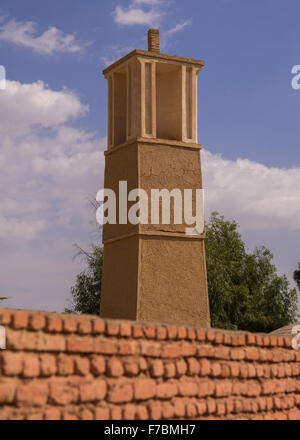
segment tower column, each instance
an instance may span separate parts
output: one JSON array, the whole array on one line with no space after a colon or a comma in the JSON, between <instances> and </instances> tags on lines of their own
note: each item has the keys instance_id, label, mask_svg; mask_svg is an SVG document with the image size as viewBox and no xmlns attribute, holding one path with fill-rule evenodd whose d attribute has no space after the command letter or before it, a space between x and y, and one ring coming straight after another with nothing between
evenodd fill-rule
<instances>
[{"instance_id":1,"label":"tower column","mask_svg":"<svg viewBox=\"0 0 300 440\"><path fill-rule=\"evenodd\" d=\"M204 65L203 61L160 53L159 36L158 30L150 30L148 34L149 51L135 50L104 70L108 83L108 148L105 154L105 188L113 189L117 197L117 224L104 224L103 229L104 259L100 315L106 317L210 327L204 241L205 231L191 235L186 234L186 228L195 226L189 224L184 216L185 190L191 190L194 195L190 211L195 215L196 211L195 191L202 189L202 179L200 154L201 146L197 142L197 76ZM120 201L124 203L119 187L119 182L126 182L125 197L134 189L142 189L148 200L147 222L125 222L120 220ZM155 203L152 198L152 190L158 190L158 216L152 216ZM163 203L169 203L169 221L165 221L162 214ZM138 202L130 200L127 204L128 211ZM180 211L182 221L178 222Z\"/></svg>"}]
</instances>

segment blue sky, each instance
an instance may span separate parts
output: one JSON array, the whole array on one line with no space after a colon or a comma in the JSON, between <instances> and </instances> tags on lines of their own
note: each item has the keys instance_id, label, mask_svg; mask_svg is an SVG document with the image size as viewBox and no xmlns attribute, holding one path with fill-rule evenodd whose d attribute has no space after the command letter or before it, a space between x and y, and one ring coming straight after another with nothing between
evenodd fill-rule
<instances>
[{"instance_id":1,"label":"blue sky","mask_svg":"<svg viewBox=\"0 0 300 440\"><path fill-rule=\"evenodd\" d=\"M300 91L291 87L291 67L300 63L300 3L296 0L187 0L100 0L78 1L2 0L0 8L0 62L7 70L7 91L0 90L0 186L1 197L0 218L0 294L11 296L6 306L55 310L63 310L76 274L83 266L79 260L72 261L75 242L85 247L98 239L94 217L87 202L103 185L105 139L106 135L106 82L101 73L105 66L135 48L146 49L146 32L149 27L160 27L162 52L206 60L206 66L199 76L199 141L204 147L203 166L207 213L215 209L239 222L242 234L251 250L256 245L264 244L272 250L279 270L292 280L292 273L300 259L300 123Z\"/></svg>"}]
</instances>

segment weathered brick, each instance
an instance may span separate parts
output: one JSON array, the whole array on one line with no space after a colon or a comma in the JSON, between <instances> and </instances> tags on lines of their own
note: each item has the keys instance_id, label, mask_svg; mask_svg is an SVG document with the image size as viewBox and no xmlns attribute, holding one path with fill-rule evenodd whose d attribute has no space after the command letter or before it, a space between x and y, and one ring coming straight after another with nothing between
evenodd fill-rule
<instances>
[{"instance_id":1,"label":"weathered brick","mask_svg":"<svg viewBox=\"0 0 300 440\"><path fill-rule=\"evenodd\" d=\"M164 366L162 361L160 360L154 360L156 361L152 361L150 365L150 373L152 377L158 377L163 376L164 372Z\"/></svg>"},{"instance_id":2,"label":"weathered brick","mask_svg":"<svg viewBox=\"0 0 300 440\"><path fill-rule=\"evenodd\" d=\"M89 383L84 383L80 384L79 389L79 393L80 401L84 403L85 402L97 402L102 400L105 398L107 391L107 385L105 381L100 379L97 380Z\"/></svg>"},{"instance_id":3,"label":"weathered brick","mask_svg":"<svg viewBox=\"0 0 300 440\"><path fill-rule=\"evenodd\" d=\"M131 383L126 383L124 384L117 384L112 387L108 392L108 401L112 403L122 403L131 402L133 398L133 388Z\"/></svg>"},{"instance_id":4,"label":"weathered brick","mask_svg":"<svg viewBox=\"0 0 300 440\"><path fill-rule=\"evenodd\" d=\"M109 336L117 336L119 334L120 326L118 322L111 321L107 321L106 326L106 334Z\"/></svg>"},{"instance_id":5,"label":"weathered brick","mask_svg":"<svg viewBox=\"0 0 300 440\"><path fill-rule=\"evenodd\" d=\"M48 399L48 385L45 383L30 383L26 384L20 384L17 389L16 396L16 400L18 404L32 406L41 406L45 405Z\"/></svg>"},{"instance_id":6,"label":"weathered brick","mask_svg":"<svg viewBox=\"0 0 300 440\"><path fill-rule=\"evenodd\" d=\"M37 313L35 313L31 315L29 319L29 328L33 330L40 330L45 328L46 322L45 316L42 315Z\"/></svg>"},{"instance_id":7,"label":"weathered brick","mask_svg":"<svg viewBox=\"0 0 300 440\"><path fill-rule=\"evenodd\" d=\"M121 322L120 325L120 336L125 337L130 337L132 333L132 325L129 323L125 322Z\"/></svg>"},{"instance_id":8,"label":"weathered brick","mask_svg":"<svg viewBox=\"0 0 300 440\"><path fill-rule=\"evenodd\" d=\"M94 348L94 340L92 337L84 336L80 336L70 335L72 336L68 336L66 343L67 343L67 351L76 353L77 352L93 352Z\"/></svg>"},{"instance_id":9,"label":"weathered brick","mask_svg":"<svg viewBox=\"0 0 300 440\"><path fill-rule=\"evenodd\" d=\"M157 385L156 394L157 398L162 399L169 399L173 397L177 394L177 384L173 383L171 383L165 382L167 383L162 383Z\"/></svg>"},{"instance_id":10,"label":"weathered brick","mask_svg":"<svg viewBox=\"0 0 300 440\"><path fill-rule=\"evenodd\" d=\"M90 364L89 359L88 359L84 357L78 357L80 356L74 358L74 370L75 374L80 374L78 375L84 376L88 375L90 371Z\"/></svg>"},{"instance_id":11,"label":"weathered brick","mask_svg":"<svg viewBox=\"0 0 300 440\"><path fill-rule=\"evenodd\" d=\"M29 317L27 312L18 311L18 312L13 313L12 318L12 327L15 329L23 329L27 328L28 324L28 319Z\"/></svg>"},{"instance_id":12,"label":"weathered brick","mask_svg":"<svg viewBox=\"0 0 300 440\"><path fill-rule=\"evenodd\" d=\"M22 373L23 363L23 355L20 353L14 353L7 351L0 352L0 364L2 364L2 374L5 376L17 376Z\"/></svg>"},{"instance_id":13,"label":"weathered brick","mask_svg":"<svg viewBox=\"0 0 300 440\"><path fill-rule=\"evenodd\" d=\"M156 392L156 384L154 380L152 379L140 379L134 382L134 398L137 400L145 400L150 399L154 397Z\"/></svg>"},{"instance_id":14,"label":"weathered brick","mask_svg":"<svg viewBox=\"0 0 300 440\"><path fill-rule=\"evenodd\" d=\"M90 360L90 368L92 373L96 376L103 374L105 372L106 366L104 357L100 355L93 355Z\"/></svg>"},{"instance_id":15,"label":"weathered brick","mask_svg":"<svg viewBox=\"0 0 300 440\"><path fill-rule=\"evenodd\" d=\"M72 386L58 382L57 383L53 382L50 385L50 399L54 404L61 405L66 405L71 403L75 403L77 402L79 393L78 394L78 389Z\"/></svg>"},{"instance_id":16,"label":"weathered brick","mask_svg":"<svg viewBox=\"0 0 300 440\"><path fill-rule=\"evenodd\" d=\"M98 420L109 420L110 414L109 408L107 407L96 407L95 410L95 419Z\"/></svg>"},{"instance_id":17,"label":"weathered brick","mask_svg":"<svg viewBox=\"0 0 300 440\"><path fill-rule=\"evenodd\" d=\"M57 367L56 360L55 356L46 354L42 354L41 356L40 354L40 372L41 376L48 376L55 375L57 370Z\"/></svg>"},{"instance_id":18,"label":"weathered brick","mask_svg":"<svg viewBox=\"0 0 300 440\"><path fill-rule=\"evenodd\" d=\"M34 377L38 377L40 373L40 365L39 358L37 355L31 354L27 354L23 356L23 366L22 375L27 378Z\"/></svg>"},{"instance_id":19,"label":"weathered brick","mask_svg":"<svg viewBox=\"0 0 300 440\"><path fill-rule=\"evenodd\" d=\"M191 381L179 381L178 384L178 391L179 395L184 396L196 396L198 393L198 388L197 384Z\"/></svg>"},{"instance_id":20,"label":"weathered brick","mask_svg":"<svg viewBox=\"0 0 300 440\"><path fill-rule=\"evenodd\" d=\"M107 364L106 371L107 371L107 375L111 377L119 377L123 375L124 373L124 371L122 363L117 359L110 359Z\"/></svg>"},{"instance_id":21,"label":"weathered brick","mask_svg":"<svg viewBox=\"0 0 300 440\"><path fill-rule=\"evenodd\" d=\"M49 332L59 333L61 332L63 327L62 324L62 320L58 317L54 315L51 315L46 317L46 331Z\"/></svg>"},{"instance_id":22,"label":"weathered brick","mask_svg":"<svg viewBox=\"0 0 300 440\"><path fill-rule=\"evenodd\" d=\"M57 359L57 372L59 375L64 376L72 375L74 371L74 362L71 356L60 354Z\"/></svg>"},{"instance_id":23,"label":"weathered brick","mask_svg":"<svg viewBox=\"0 0 300 440\"><path fill-rule=\"evenodd\" d=\"M14 401L16 389L16 383L10 381L8 382L0 382L0 404L13 403Z\"/></svg>"}]
</instances>

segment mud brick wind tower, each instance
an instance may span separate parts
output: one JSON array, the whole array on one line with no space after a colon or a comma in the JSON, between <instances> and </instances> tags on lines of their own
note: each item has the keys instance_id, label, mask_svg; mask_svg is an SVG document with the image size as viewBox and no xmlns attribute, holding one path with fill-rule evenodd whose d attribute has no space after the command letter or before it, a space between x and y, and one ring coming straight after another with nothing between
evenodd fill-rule
<instances>
[{"instance_id":1,"label":"mud brick wind tower","mask_svg":"<svg viewBox=\"0 0 300 440\"><path fill-rule=\"evenodd\" d=\"M105 188L113 189L119 195L119 181L127 181L128 190L142 188L150 195L152 189L197 189L202 188L200 153L201 147L197 142L197 76L204 65L203 61L160 53L159 31L151 28L148 32L148 50L135 50L105 69L103 73L108 83L108 147L105 153ZM103 229L104 257L101 304L101 317L191 325L206 327L210 326L205 260L204 235L186 235L185 224L175 224L171 209L171 224L131 224L119 218L121 208L117 208L117 224L104 224Z\"/></svg>"}]
</instances>

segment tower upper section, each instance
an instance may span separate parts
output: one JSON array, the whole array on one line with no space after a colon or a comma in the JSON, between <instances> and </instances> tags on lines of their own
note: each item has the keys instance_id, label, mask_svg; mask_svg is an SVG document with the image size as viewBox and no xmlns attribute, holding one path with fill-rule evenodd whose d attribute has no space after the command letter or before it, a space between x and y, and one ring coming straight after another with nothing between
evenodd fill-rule
<instances>
[{"instance_id":1,"label":"tower upper section","mask_svg":"<svg viewBox=\"0 0 300 440\"><path fill-rule=\"evenodd\" d=\"M103 73L108 82L108 149L137 137L154 138L165 140L174 140L193 144L197 143L197 82L198 74L204 65L204 61L160 53L159 33L158 29L149 29L148 34L148 51L142 50L134 50L105 69Z\"/></svg>"}]
</instances>

